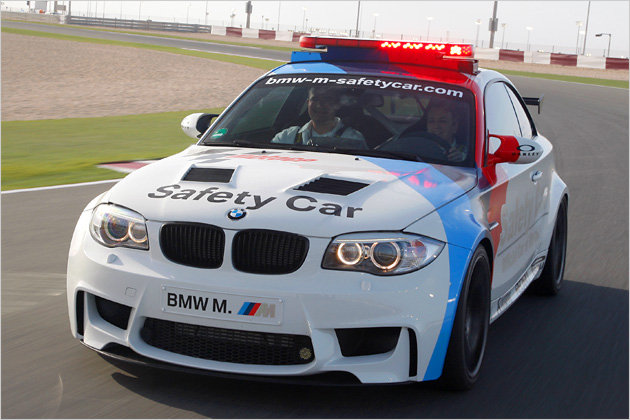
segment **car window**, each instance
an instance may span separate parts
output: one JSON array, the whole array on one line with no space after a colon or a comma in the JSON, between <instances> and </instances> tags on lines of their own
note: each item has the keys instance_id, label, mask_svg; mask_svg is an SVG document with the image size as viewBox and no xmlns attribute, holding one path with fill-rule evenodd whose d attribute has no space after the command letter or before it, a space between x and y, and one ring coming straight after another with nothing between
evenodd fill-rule
<instances>
[{"instance_id":1,"label":"car window","mask_svg":"<svg viewBox=\"0 0 630 420\"><path fill-rule=\"evenodd\" d=\"M213 126L212 130L205 134L200 144L211 145L261 146L278 147L299 146L304 149L337 152L351 149L355 151L366 150L370 156L400 154L408 154L419 160L466 166L474 166L475 120L474 98L471 92L459 86L413 79L343 75L274 75L261 80L248 90ZM442 117L437 121L438 113Z\"/></svg>"},{"instance_id":2,"label":"car window","mask_svg":"<svg viewBox=\"0 0 630 420\"><path fill-rule=\"evenodd\" d=\"M522 136L527 138L531 138L533 134L532 126L526 112L517 97L515 93L510 88L506 86L506 89L511 100L514 108L516 112L519 124L521 130Z\"/></svg>"},{"instance_id":3,"label":"car window","mask_svg":"<svg viewBox=\"0 0 630 420\"><path fill-rule=\"evenodd\" d=\"M284 103L290 88L286 87L280 87L263 95L259 92L249 96L246 100L243 117L236 121L232 130L235 135L238 136L258 130L263 130L272 125L277 118L279 112Z\"/></svg>"},{"instance_id":4,"label":"car window","mask_svg":"<svg viewBox=\"0 0 630 420\"><path fill-rule=\"evenodd\" d=\"M506 89L503 83L492 83L486 90L485 95L485 112L487 129L490 134L520 136L522 135L519 123L513 106Z\"/></svg>"}]
</instances>

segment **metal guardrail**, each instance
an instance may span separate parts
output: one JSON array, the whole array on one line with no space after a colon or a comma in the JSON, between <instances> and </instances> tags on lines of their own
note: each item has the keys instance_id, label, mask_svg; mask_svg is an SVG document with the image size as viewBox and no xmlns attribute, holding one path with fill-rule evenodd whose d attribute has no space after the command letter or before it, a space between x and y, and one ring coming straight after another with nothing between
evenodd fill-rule
<instances>
[{"instance_id":1,"label":"metal guardrail","mask_svg":"<svg viewBox=\"0 0 630 420\"><path fill-rule=\"evenodd\" d=\"M159 31L184 32L211 33L212 25L189 24L174 22L163 22L147 20L146 21L110 18L102 18L75 16L67 16L66 23L70 24L86 26L97 26L118 28L125 29L148 30Z\"/></svg>"}]
</instances>

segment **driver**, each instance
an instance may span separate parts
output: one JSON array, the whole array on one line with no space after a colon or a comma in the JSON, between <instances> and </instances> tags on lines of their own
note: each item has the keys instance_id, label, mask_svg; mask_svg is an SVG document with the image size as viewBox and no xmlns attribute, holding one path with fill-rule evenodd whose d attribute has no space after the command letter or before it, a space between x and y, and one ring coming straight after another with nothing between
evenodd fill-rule
<instances>
[{"instance_id":1,"label":"driver","mask_svg":"<svg viewBox=\"0 0 630 420\"><path fill-rule=\"evenodd\" d=\"M466 156L466 147L457 143L456 136L458 125L458 121L454 116L452 109L447 104L439 104L434 106L428 111L427 126L427 131L432 134L436 135L444 141L444 145L447 152L448 159L455 161L463 161Z\"/></svg>"},{"instance_id":2,"label":"driver","mask_svg":"<svg viewBox=\"0 0 630 420\"><path fill-rule=\"evenodd\" d=\"M359 148L367 149L364 137L360 132L348 126L344 125L340 118L335 116L341 107L339 90L327 87L311 87L308 94L307 105L310 121L301 127L297 126L290 127L276 134L271 143L299 144L310 145L314 144L314 140L319 137L328 138L339 138L341 144L346 139L355 140ZM354 143L353 148L358 147Z\"/></svg>"}]
</instances>

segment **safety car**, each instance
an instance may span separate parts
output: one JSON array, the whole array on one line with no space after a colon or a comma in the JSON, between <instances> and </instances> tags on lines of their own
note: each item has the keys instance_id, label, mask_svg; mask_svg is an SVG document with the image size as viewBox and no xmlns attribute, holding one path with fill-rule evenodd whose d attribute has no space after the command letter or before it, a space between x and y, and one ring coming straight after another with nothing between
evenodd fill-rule
<instances>
[{"instance_id":1,"label":"safety car","mask_svg":"<svg viewBox=\"0 0 630 420\"><path fill-rule=\"evenodd\" d=\"M471 45L303 36L290 62L266 73L243 92L220 114L192 114L182 121L182 129L197 141L182 152L135 171L86 205L76 225L69 252L67 276L67 299L72 335L88 347L114 358L170 368L264 380L313 380L368 383L392 383L436 380L453 389L469 389L479 377L490 325L527 289L555 295L561 287L566 255L568 189L556 171L552 144L538 131L526 105L541 105L541 98L522 97L509 79L497 72L478 68Z\"/></svg>"}]
</instances>

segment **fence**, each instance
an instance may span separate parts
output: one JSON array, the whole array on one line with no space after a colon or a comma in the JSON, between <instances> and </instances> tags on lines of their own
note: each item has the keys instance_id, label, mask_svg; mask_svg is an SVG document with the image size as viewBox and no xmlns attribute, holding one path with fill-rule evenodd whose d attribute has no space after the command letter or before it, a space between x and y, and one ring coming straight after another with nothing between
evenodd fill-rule
<instances>
[{"instance_id":1,"label":"fence","mask_svg":"<svg viewBox=\"0 0 630 420\"><path fill-rule=\"evenodd\" d=\"M137 20L110 18L99 18L75 16L68 16L65 23L86 26L110 27L123 29L140 30L166 31L179 32L211 33L213 27L209 25L189 24L174 22L161 22L148 20L144 21Z\"/></svg>"}]
</instances>

